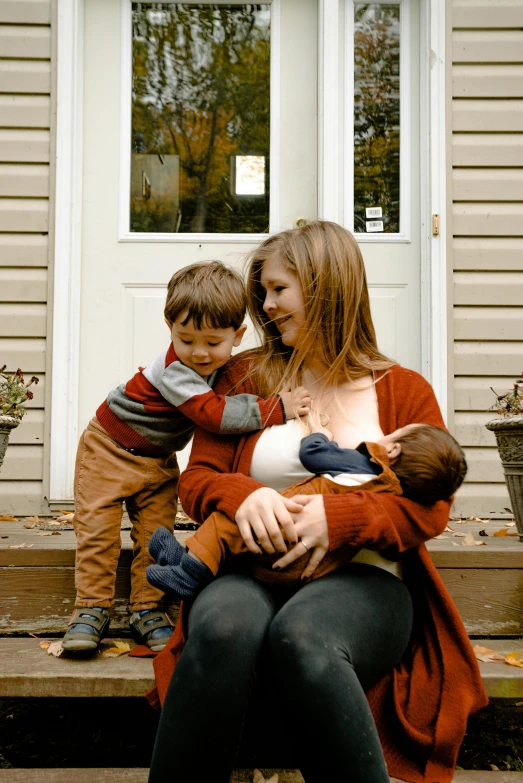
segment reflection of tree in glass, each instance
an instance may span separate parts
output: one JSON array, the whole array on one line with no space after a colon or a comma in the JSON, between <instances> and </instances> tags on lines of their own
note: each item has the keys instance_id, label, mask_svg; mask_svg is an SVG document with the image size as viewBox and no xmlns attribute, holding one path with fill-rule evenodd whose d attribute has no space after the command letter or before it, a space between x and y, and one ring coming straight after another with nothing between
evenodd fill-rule
<instances>
[{"instance_id":1,"label":"reflection of tree in glass","mask_svg":"<svg viewBox=\"0 0 523 783\"><path fill-rule=\"evenodd\" d=\"M381 207L385 233L399 232L399 169L400 128L399 61L400 43L399 6L390 4L355 5L355 24L354 147L354 191L355 231L365 232L365 207Z\"/></svg>"},{"instance_id":2,"label":"reflection of tree in glass","mask_svg":"<svg viewBox=\"0 0 523 783\"><path fill-rule=\"evenodd\" d=\"M179 230L191 232L260 232L268 230L268 180L262 196L237 198L231 181L232 167L231 162L234 155L263 155L268 162L270 123L270 65L269 6L260 4L234 5L145 4L133 3L133 79L132 148L134 153L173 155L179 156ZM146 204L139 199L131 199L131 230L136 231L168 231L165 217L172 224L172 204L157 202L151 197Z\"/></svg>"}]
</instances>

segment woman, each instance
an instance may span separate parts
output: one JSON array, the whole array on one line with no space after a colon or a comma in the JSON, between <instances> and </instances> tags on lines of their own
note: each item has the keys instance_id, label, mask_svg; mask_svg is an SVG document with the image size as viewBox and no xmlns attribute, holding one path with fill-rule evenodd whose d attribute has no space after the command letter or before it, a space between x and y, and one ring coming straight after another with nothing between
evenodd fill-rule
<instances>
[{"instance_id":1,"label":"woman","mask_svg":"<svg viewBox=\"0 0 523 783\"><path fill-rule=\"evenodd\" d=\"M284 738L298 752L300 769L307 783L350 780L354 783L388 783L388 774L416 783L450 782L468 714L487 703L477 666L460 619L426 552L424 542L443 531L448 518L449 502L425 507L396 495L363 493L285 498L277 492L306 476L297 456L302 433L298 421L242 437L218 437L198 430L187 471L181 476L180 496L186 512L200 522L216 509L234 519L249 550L281 551L280 568L303 557L305 577L313 573L327 551L349 543L359 552L349 566L288 593L239 573L226 574L202 591L179 624L168 651L158 657L155 668L163 709L151 767L150 782L226 783L233 768L253 688L260 671L270 671L276 712L287 709L289 718ZM310 390L315 411L341 447L351 447L413 422L444 426L433 392L419 375L396 365L377 350L362 256L350 233L332 223L318 222L268 238L252 255L248 283L250 313L264 335L263 347L230 363L219 382L219 391L252 392L264 397L288 385L303 384ZM259 743L270 748L274 728L270 723ZM167 690L166 684L179 657Z\"/></svg>"}]
</instances>

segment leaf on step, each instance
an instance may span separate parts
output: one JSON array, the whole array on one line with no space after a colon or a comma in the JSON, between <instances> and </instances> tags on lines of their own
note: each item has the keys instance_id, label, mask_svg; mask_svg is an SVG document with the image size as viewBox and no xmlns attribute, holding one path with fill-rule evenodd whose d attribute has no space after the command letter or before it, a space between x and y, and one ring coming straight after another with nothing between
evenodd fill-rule
<instances>
[{"instance_id":1,"label":"leaf on step","mask_svg":"<svg viewBox=\"0 0 523 783\"><path fill-rule=\"evenodd\" d=\"M449 539L449 536L444 535L440 534L441 535L435 536L436 541L437 540L440 540Z\"/></svg>"},{"instance_id":2,"label":"leaf on step","mask_svg":"<svg viewBox=\"0 0 523 783\"><path fill-rule=\"evenodd\" d=\"M50 642L43 642L38 646L43 649L48 649L50 645Z\"/></svg>"},{"instance_id":3,"label":"leaf on step","mask_svg":"<svg viewBox=\"0 0 523 783\"><path fill-rule=\"evenodd\" d=\"M472 533L467 533L463 539L462 544L463 546L467 546L486 545L486 542L482 541L477 541L474 537Z\"/></svg>"},{"instance_id":4,"label":"leaf on step","mask_svg":"<svg viewBox=\"0 0 523 783\"><path fill-rule=\"evenodd\" d=\"M508 535L508 530L507 528L503 528L496 531L493 534L494 537L504 537Z\"/></svg>"},{"instance_id":5,"label":"leaf on step","mask_svg":"<svg viewBox=\"0 0 523 783\"><path fill-rule=\"evenodd\" d=\"M505 663L514 666L518 667L523 668L523 659L518 652L510 653L505 656Z\"/></svg>"},{"instance_id":6,"label":"leaf on step","mask_svg":"<svg viewBox=\"0 0 523 783\"><path fill-rule=\"evenodd\" d=\"M59 526L60 524L61 523L57 520L54 519L52 520L47 521L47 525L50 526Z\"/></svg>"},{"instance_id":7,"label":"leaf on step","mask_svg":"<svg viewBox=\"0 0 523 783\"><path fill-rule=\"evenodd\" d=\"M455 532L452 530L454 529L449 526L451 525L447 525L444 530L444 532Z\"/></svg>"},{"instance_id":8,"label":"leaf on step","mask_svg":"<svg viewBox=\"0 0 523 783\"><path fill-rule=\"evenodd\" d=\"M13 549L30 548L34 546L34 544L30 544L20 543L22 544L14 545L8 545L8 547L6 548Z\"/></svg>"},{"instance_id":9,"label":"leaf on step","mask_svg":"<svg viewBox=\"0 0 523 783\"><path fill-rule=\"evenodd\" d=\"M69 515L75 513L70 511L72 510L57 509L57 512L63 515Z\"/></svg>"},{"instance_id":10,"label":"leaf on step","mask_svg":"<svg viewBox=\"0 0 523 783\"><path fill-rule=\"evenodd\" d=\"M4 539L8 539L10 537L7 535L3 535L1 536L0 537L0 538Z\"/></svg>"},{"instance_id":11,"label":"leaf on step","mask_svg":"<svg viewBox=\"0 0 523 783\"><path fill-rule=\"evenodd\" d=\"M130 652L130 646L127 642L115 641L112 647L108 648L103 648L101 653L103 657L117 657L123 654Z\"/></svg>"},{"instance_id":12,"label":"leaf on step","mask_svg":"<svg viewBox=\"0 0 523 783\"><path fill-rule=\"evenodd\" d=\"M501 771L499 767L498 766L494 764L491 764L489 765L492 771Z\"/></svg>"},{"instance_id":13,"label":"leaf on step","mask_svg":"<svg viewBox=\"0 0 523 783\"><path fill-rule=\"evenodd\" d=\"M36 525L41 523L38 516L36 515L34 516L26 517L25 520L27 522L31 524L31 523Z\"/></svg>"},{"instance_id":14,"label":"leaf on step","mask_svg":"<svg viewBox=\"0 0 523 783\"><path fill-rule=\"evenodd\" d=\"M60 657L63 654L64 650L62 646L62 640L60 639L49 644L47 648L47 653L56 657Z\"/></svg>"},{"instance_id":15,"label":"leaf on step","mask_svg":"<svg viewBox=\"0 0 523 783\"><path fill-rule=\"evenodd\" d=\"M58 531L40 531L35 534L38 536L55 536L60 535L62 534Z\"/></svg>"},{"instance_id":16,"label":"leaf on step","mask_svg":"<svg viewBox=\"0 0 523 783\"><path fill-rule=\"evenodd\" d=\"M0 521L15 522L18 520L13 516L8 514L3 514L5 515L0 515Z\"/></svg>"},{"instance_id":17,"label":"leaf on step","mask_svg":"<svg viewBox=\"0 0 523 783\"><path fill-rule=\"evenodd\" d=\"M504 511L510 514L512 514L513 513L511 509L506 507L505 506Z\"/></svg>"},{"instance_id":18,"label":"leaf on step","mask_svg":"<svg viewBox=\"0 0 523 783\"><path fill-rule=\"evenodd\" d=\"M259 769L255 769L253 777L253 783L278 783L279 777L277 773L276 773L268 779L266 779Z\"/></svg>"},{"instance_id":19,"label":"leaf on step","mask_svg":"<svg viewBox=\"0 0 523 783\"><path fill-rule=\"evenodd\" d=\"M514 522L508 522L507 525L507 527L515 527L516 525L516 523Z\"/></svg>"},{"instance_id":20,"label":"leaf on step","mask_svg":"<svg viewBox=\"0 0 523 783\"><path fill-rule=\"evenodd\" d=\"M477 659L487 663L492 662L505 662L505 656L501 654L496 651L476 644L473 648L473 652L474 652Z\"/></svg>"},{"instance_id":21,"label":"leaf on step","mask_svg":"<svg viewBox=\"0 0 523 783\"><path fill-rule=\"evenodd\" d=\"M468 534L461 532L453 532L453 537L464 537Z\"/></svg>"},{"instance_id":22,"label":"leaf on step","mask_svg":"<svg viewBox=\"0 0 523 783\"><path fill-rule=\"evenodd\" d=\"M63 524L65 523L72 524L74 517L74 513L70 512L71 513L65 513L62 515L56 518L53 522L48 524Z\"/></svg>"}]
</instances>

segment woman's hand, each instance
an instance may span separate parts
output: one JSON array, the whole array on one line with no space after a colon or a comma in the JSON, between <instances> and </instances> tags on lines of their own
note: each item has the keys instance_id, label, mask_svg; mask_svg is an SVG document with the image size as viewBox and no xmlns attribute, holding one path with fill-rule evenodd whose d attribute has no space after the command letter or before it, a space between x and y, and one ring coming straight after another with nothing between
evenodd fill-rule
<instances>
[{"instance_id":1,"label":"woman's hand","mask_svg":"<svg viewBox=\"0 0 523 783\"><path fill-rule=\"evenodd\" d=\"M304 555L305 548L312 553L308 563L302 574L301 579L310 578L328 551L329 544L328 529L323 498L322 494L308 496L304 495L294 496L291 500L304 508L299 512L293 512L295 523L295 530L299 539L298 544L273 565L273 569L283 569Z\"/></svg>"},{"instance_id":2,"label":"woman's hand","mask_svg":"<svg viewBox=\"0 0 523 783\"><path fill-rule=\"evenodd\" d=\"M236 512L235 519L242 537L248 549L255 554L262 554L262 551L256 542L259 541L264 550L269 553L282 552L287 552L284 536L291 545L299 541L291 513L298 514L303 510L303 505L294 499L286 499L270 487L261 487L253 492L245 499Z\"/></svg>"}]
</instances>

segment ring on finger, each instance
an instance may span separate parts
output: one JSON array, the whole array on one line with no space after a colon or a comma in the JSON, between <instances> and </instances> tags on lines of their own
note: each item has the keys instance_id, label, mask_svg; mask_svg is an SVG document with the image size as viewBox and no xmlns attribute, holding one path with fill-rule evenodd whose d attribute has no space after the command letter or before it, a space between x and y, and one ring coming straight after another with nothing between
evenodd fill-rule
<instances>
[{"instance_id":1,"label":"ring on finger","mask_svg":"<svg viewBox=\"0 0 523 783\"><path fill-rule=\"evenodd\" d=\"M307 552L309 551L309 548L302 539L301 541L300 539L299 543L301 543L303 545Z\"/></svg>"}]
</instances>

